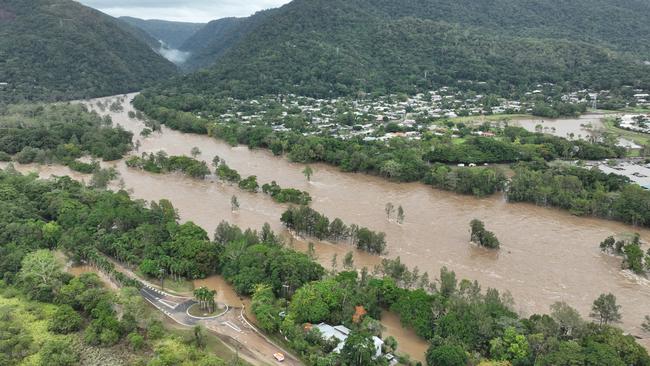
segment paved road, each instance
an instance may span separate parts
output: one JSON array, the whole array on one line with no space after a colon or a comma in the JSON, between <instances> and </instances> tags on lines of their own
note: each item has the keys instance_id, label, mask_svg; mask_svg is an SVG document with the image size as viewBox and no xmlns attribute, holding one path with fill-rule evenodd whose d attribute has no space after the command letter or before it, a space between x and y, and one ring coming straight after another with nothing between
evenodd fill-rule
<instances>
[{"instance_id":1,"label":"paved road","mask_svg":"<svg viewBox=\"0 0 650 366\"><path fill-rule=\"evenodd\" d=\"M189 315L187 310L197 302L191 298L171 295L154 287L149 284L145 284L140 291L141 295L150 303L167 316L182 325L190 327L201 325L213 332L232 349L238 349L241 357L254 365L280 364L294 366L302 366L301 362L264 335L245 319L243 308L228 308L218 316L209 318L197 318ZM285 361L281 363L275 361L272 355L277 352L285 354Z\"/></svg>"}]
</instances>

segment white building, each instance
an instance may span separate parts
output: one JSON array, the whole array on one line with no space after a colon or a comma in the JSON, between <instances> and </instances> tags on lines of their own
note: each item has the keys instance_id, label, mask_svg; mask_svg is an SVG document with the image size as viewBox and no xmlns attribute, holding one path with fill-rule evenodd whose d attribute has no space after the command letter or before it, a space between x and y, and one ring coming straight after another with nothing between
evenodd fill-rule
<instances>
[{"instance_id":1,"label":"white building","mask_svg":"<svg viewBox=\"0 0 650 366\"><path fill-rule=\"evenodd\" d=\"M333 351L337 353L340 353L344 346L345 342L351 331L350 329L342 325L334 326L329 325L324 323L321 323L315 326L320 332L323 338L327 340L334 338L338 340L339 342L337 346ZM375 348L375 358L382 356L382 347L384 342L379 338L373 335L373 340Z\"/></svg>"}]
</instances>

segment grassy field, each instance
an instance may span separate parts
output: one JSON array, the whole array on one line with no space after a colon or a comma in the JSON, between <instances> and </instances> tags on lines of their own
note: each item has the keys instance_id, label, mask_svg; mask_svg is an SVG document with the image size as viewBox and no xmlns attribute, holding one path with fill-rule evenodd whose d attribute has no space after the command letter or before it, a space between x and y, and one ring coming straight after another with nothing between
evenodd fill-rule
<instances>
[{"instance_id":1,"label":"grassy field","mask_svg":"<svg viewBox=\"0 0 650 366\"><path fill-rule=\"evenodd\" d=\"M213 312L206 312L200 308L200 306L198 303L193 305L188 309L189 314L193 316L200 317L208 317L215 316L223 312L225 308L223 308L216 306Z\"/></svg>"}]
</instances>

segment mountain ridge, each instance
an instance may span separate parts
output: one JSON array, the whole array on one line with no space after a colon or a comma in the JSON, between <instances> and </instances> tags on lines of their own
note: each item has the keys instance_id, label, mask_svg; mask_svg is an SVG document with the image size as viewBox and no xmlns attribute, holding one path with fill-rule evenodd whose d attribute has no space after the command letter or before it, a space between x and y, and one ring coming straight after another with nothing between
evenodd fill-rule
<instances>
[{"instance_id":1,"label":"mountain ridge","mask_svg":"<svg viewBox=\"0 0 650 366\"><path fill-rule=\"evenodd\" d=\"M3 0L0 4L0 54L0 82L5 83L0 88L0 102L7 103L38 100L49 101L77 99L124 93L141 89L176 73L176 67L153 51L144 43L133 36L119 25L117 20L98 11L69 0L35 0L27 2L16 0Z\"/></svg>"},{"instance_id":2,"label":"mountain ridge","mask_svg":"<svg viewBox=\"0 0 650 366\"><path fill-rule=\"evenodd\" d=\"M132 17L124 16L117 18L120 20L142 30L153 37L157 40L164 42L166 46L176 49L180 49L184 42L198 31L202 29L206 24L202 23L180 22L170 21L155 19L143 19Z\"/></svg>"},{"instance_id":3,"label":"mountain ridge","mask_svg":"<svg viewBox=\"0 0 650 366\"><path fill-rule=\"evenodd\" d=\"M219 34L215 43L205 46L201 53L212 58L213 65L195 74L191 74L168 86L175 92L188 93L193 92L244 97L285 92L316 96L344 95L360 92L414 92L433 86L468 80L486 82L493 91L506 92L510 89L542 82L563 83L576 87L610 88L626 84L648 84L650 68L642 62L650 58L650 42L644 42L650 35L650 25L643 21L650 13L650 5L640 0L623 0L614 6L603 0L579 0L567 4L559 0L495 0L488 2L437 0L348 0L295 0L283 7L238 20L239 25L229 28L232 34ZM632 23L615 28L605 20L632 17ZM241 24L249 24L247 31L241 33ZM631 36L625 45L616 41ZM592 10L592 5L608 8ZM231 43L218 41L230 37ZM575 24L564 29L561 24Z\"/></svg>"}]
</instances>

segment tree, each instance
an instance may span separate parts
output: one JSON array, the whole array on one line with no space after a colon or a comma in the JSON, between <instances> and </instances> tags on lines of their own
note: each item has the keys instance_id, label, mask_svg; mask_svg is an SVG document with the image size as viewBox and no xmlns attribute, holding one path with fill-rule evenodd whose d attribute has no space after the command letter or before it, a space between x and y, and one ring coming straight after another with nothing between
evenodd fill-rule
<instances>
[{"instance_id":1,"label":"tree","mask_svg":"<svg viewBox=\"0 0 650 366\"><path fill-rule=\"evenodd\" d=\"M641 326L641 327L646 333L650 333L650 316L648 315L646 315L644 319L644 321Z\"/></svg>"},{"instance_id":2,"label":"tree","mask_svg":"<svg viewBox=\"0 0 650 366\"><path fill-rule=\"evenodd\" d=\"M391 217L395 209L394 210L394 205L390 202L385 205L385 211L387 219L388 220L390 220Z\"/></svg>"},{"instance_id":3,"label":"tree","mask_svg":"<svg viewBox=\"0 0 650 366\"><path fill-rule=\"evenodd\" d=\"M212 160L212 164L215 168L219 168L218 167L221 161L221 158L217 155L215 155Z\"/></svg>"},{"instance_id":4,"label":"tree","mask_svg":"<svg viewBox=\"0 0 650 366\"><path fill-rule=\"evenodd\" d=\"M198 157L201 153L201 150L197 147L193 147L191 150L191 156L194 158Z\"/></svg>"},{"instance_id":5,"label":"tree","mask_svg":"<svg viewBox=\"0 0 650 366\"><path fill-rule=\"evenodd\" d=\"M194 338L193 339L194 343L198 348L203 349L206 347L206 338L207 336L204 328L200 325L196 325L193 329Z\"/></svg>"},{"instance_id":6,"label":"tree","mask_svg":"<svg viewBox=\"0 0 650 366\"><path fill-rule=\"evenodd\" d=\"M437 346L434 345L430 346L426 355L427 364L430 366L466 366L468 362L468 356L464 349L461 346L453 344Z\"/></svg>"},{"instance_id":7,"label":"tree","mask_svg":"<svg viewBox=\"0 0 650 366\"><path fill-rule=\"evenodd\" d=\"M475 243L479 243L482 236L485 230L485 228L484 224L481 220L475 219L473 219L470 223L470 241Z\"/></svg>"},{"instance_id":8,"label":"tree","mask_svg":"<svg viewBox=\"0 0 650 366\"><path fill-rule=\"evenodd\" d=\"M506 328L502 337L497 338L490 340L490 355L494 358L500 360L506 360L511 361L515 364L527 358L529 354L529 345L525 336L517 332L513 326Z\"/></svg>"},{"instance_id":9,"label":"tree","mask_svg":"<svg viewBox=\"0 0 650 366\"><path fill-rule=\"evenodd\" d=\"M369 333L357 331L352 331L346 340L341 352L341 359L342 365L349 366L364 366L373 365L373 358L375 357L376 351L372 336Z\"/></svg>"},{"instance_id":10,"label":"tree","mask_svg":"<svg viewBox=\"0 0 650 366\"><path fill-rule=\"evenodd\" d=\"M307 165L302 172L304 176L305 176L308 181L311 181L311 178L314 173L313 169L308 165Z\"/></svg>"},{"instance_id":11,"label":"tree","mask_svg":"<svg viewBox=\"0 0 650 366\"><path fill-rule=\"evenodd\" d=\"M592 306L592 311L590 316L598 321L600 325L606 325L610 323L616 323L621 321L620 306L616 304L616 299L615 295L610 293L606 294L601 294L594 302Z\"/></svg>"},{"instance_id":12,"label":"tree","mask_svg":"<svg viewBox=\"0 0 650 366\"><path fill-rule=\"evenodd\" d=\"M66 334L71 333L77 331L81 328L82 322L82 318L70 305L65 304L60 306L59 306L50 319L48 326L48 330L61 334Z\"/></svg>"},{"instance_id":13,"label":"tree","mask_svg":"<svg viewBox=\"0 0 650 366\"><path fill-rule=\"evenodd\" d=\"M49 340L44 343L40 352L40 365L45 366L70 366L77 365L79 360L79 356L69 340L57 339Z\"/></svg>"},{"instance_id":14,"label":"tree","mask_svg":"<svg viewBox=\"0 0 650 366\"><path fill-rule=\"evenodd\" d=\"M347 252L343 260L343 267L344 269L349 271L353 269L354 269L354 256L352 251L348 251L350 252Z\"/></svg>"},{"instance_id":15,"label":"tree","mask_svg":"<svg viewBox=\"0 0 650 366\"><path fill-rule=\"evenodd\" d=\"M240 207L240 204L236 196L233 195L231 199L231 210L234 212L238 211Z\"/></svg>"},{"instance_id":16,"label":"tree","mask_svg":"<svg viewBox=\"0 0 650 366\"><path fill-rule=\"evenodd\" d=\"M127 339L132 350L137 351L139 351L144 345L145 340L143 336L136 332L132 332L127 335Z\"/></svg>"},{"instance_id":17,"label":"tree","mask_svg":"<svg viewBox=\"0 0 650 366\"><path fill-rule=\"evenodd\" d=\"M402 206L400 205L397 210L397 221L399 224L403 224L405 217L404 211Z\"/></svg>"},{"instance_id":18,"label":"tree","mask_svg":"<svg viewBox=\"0 0 650 366\"><path fill-rule=\"evenodd\" d=\"M471 231L470 236L470 240L475 243L481 246L491 249L499 249L500 243L495 234L490 231L486 230L483 222L477 219L473 219L470 223L470 227Z\"/></svg>"},{"instance_id":19,"label":"tree","mask_svg":"<svg viewBox=\"0 0 650 366\"><path fill-rule=\"evenodd\" d=\"M198 302L201 309L211 314L215 309L215 301L214 299L216 295L216 290L211 290L204 286L196 289L193 292L195 298Z\"/></svg>"},{"instance_id":20,"label":"tree","mask_svg":"<svg viewBox=\"0 0 650 366\"><path fill-rule=\"evenodd\" d=\"M252 297L251 308L256 317L258 324L264 331L272 333L276 332L278 329L280 321L279 315L279 309L275 306L276 298L271 287L266 284L261 284L256 286Z\"/></svg>"},{"instance_id":21,"label":"tree","mask_svg":"<svg viewBox=\"0 0 650 366\"><path fill-rule=\"evenodd\" d=\"M584 322L578 312L570 306L564 302L556 302L550 306L551 313L550 314L551 318L559 325L561 336L567 337L571 337L575 336L576 331L584 325Z\"/></svg>"},{"instance_id":22,"label":"tree","mask_svg":"<svg viewBox=\"0 0 650 366\"><path fill-rule=\"evenodd\" d=\"M19 280L26 292L31 298L43 301L51 301L54 293L62 284L61 279L63 274L61 265L49 250L39 250L26 255L22 262L22 266L18 276Z\"/></svg>"}]
</instances>

